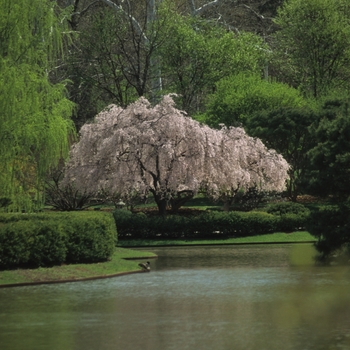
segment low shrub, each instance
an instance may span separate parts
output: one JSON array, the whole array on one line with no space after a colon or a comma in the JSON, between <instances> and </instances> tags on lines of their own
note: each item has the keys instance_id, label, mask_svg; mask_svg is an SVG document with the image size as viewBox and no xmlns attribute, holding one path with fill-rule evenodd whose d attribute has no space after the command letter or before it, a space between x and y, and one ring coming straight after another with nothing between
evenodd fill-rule
<instances>
[{"instance_id":1,"label":"low shrub","mask_svg":"<svg viewBox=\"0 0 350 350\"><path fill-rule=\"evenodd\" d=\"M118 235L119 239L173 239L179 238L186 239L217 239L231 237L240 237L265 234L275 232L289 232L299 228L302 222L299 216L292 214L287 214L282 216L278 216L263 212L205 212L200 215L189 217L170 215L164 218L163 217L147 216L143 214L133 214L125 210L115 210L114 215L118 229Z\"/></svg>"},{"instance_id":2,"label":"low shrub","mask_svg":"<svg viewBox=\"0 0 350 350\"><path fill-rule=\"evenodd\" d=\"M117 240L115 222L109 213L84 212L73 212L69 213L12 214L0 214L0 268L11 268L28 266L33 267L58 265L62 263L87 263L107 260L113 253Z\"/></svg>"},{"instance_id":3,"label":"low shrub","mask_svg":"<svg viewBox=\"0 0 350 350\"><path fill-rule=\"evenodd\" d=\"M284 232L291 232L299 230L304 229L308 221L310 214L310 210L303 205L299 203L291 202L283 202L279 203L268 205L266 212L275 216L279 217L279 221L278 228L279 226L279 231Z\"/></svg>"},{"instance_id":4,"label":"low shrub","mask_svg":"<svg viewBox=\"0 0 350 350\"><path fill-rule=\"evenodd\" d=\"M34 232L34 224L30 225L26 222L13 222L13 221L6 224L0 223L0 268L7 268L19 266L28 263L30 254L30 245L28 237Z\"/></svg>"},{"instance_id":5,"label":"low shrub","mask_svg":"<svg viewBox=\"0 0 350 350\"><path fill-rule=\"evenodd\" d=\"M277 203L269 205L266 210L266 212L274 215L278 215L293 214L301 216L308 216L310 212L310 210L303 205L299 203L291 202L280 202L282 203Z\"/></svg>"},{"instance_id":6,"label":"low shrub","mask_svg":"<svg viewBox=\"0 0 350 350\"><path fill-rule=\"evenodd\" d=\"M67 238L67 251L66 262L71 263L89 263L107 260L113 253L117 240L115 223L109 213L90 213L86 212L76 215L67 215L67 221L68 225L66 226Z\"/></svg>"}]
</instances>

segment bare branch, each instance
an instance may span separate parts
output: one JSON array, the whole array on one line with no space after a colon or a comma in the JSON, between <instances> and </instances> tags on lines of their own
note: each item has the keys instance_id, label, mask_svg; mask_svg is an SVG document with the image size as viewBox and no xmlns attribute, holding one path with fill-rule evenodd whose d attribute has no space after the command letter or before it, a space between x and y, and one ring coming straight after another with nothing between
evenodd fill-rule
<instances>
[{"instance_id":1,"label":"bare branch","mask_svg":"<svg viewBox=\"0 0 350 350\"><path fill-rule=\"evenodd\" d=\"M207 10L212 7L216 5L221 1L219 0L215 0L205 4L199 8L197 10L195 7L194 0L188 0L192 16L196 16L200 15Z\"/></svg>"},{"instance_id":2,"label":"bare branch","mask_svg":"<svg viewBox=\"0 0 350 350\"><path fill-rule=\"evenodd\" d=\"M139 23L131 14L124 10L122 6L116 4L110 0L99 0L101 1L105 3L105 4L109 6L117 12L119 12L123 14L126 18L130 20L133 25L133 26L136 31L142 38L145 44L149 42L149 40L144 32L141 27Z\"/></svg>"},{"instance_id":3,"label":"bare branch","mask_svg":"<svg viewBox=\"0 0 350 350\"><path fill-rule=\"evenodd\" d=\"M240 5L251 11L258 19L263 20L267 20L265 19L272 20L272 18L270 17L265 17L257 12L249 6L245 4L242 4Z\"/></svg>"}]
</instances>

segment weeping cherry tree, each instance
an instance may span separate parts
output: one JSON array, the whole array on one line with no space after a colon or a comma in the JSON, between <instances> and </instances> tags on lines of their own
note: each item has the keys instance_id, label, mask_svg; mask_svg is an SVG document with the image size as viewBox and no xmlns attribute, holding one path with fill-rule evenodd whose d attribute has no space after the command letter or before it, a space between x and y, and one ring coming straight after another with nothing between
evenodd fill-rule
<instances>
[{"instance_id":1,"label":"weeping cherry tree","mask_svg":"<svg viewBox=\"0 0 350 350\"><path fill-rule=\"evenodd\" d=\"M183 112L175 108L171 95L165 95L159 104L153 107L144 97L124 109L115 105L111 105L97 115L93 123L84 125L81 130L80 141L72 147L69 161L66 167L65 183L72 183L82 190L100 191L118 195L125 200L135 194L142 197L152 194L161 215L165 215L167 204L187 196L192 196L202 189L215 198L222 198L228 200L233 197L238 190L256 186L261 190L270 190L283 191L287 177L288 163L273 150L267 150L260 140L249 137L242 128L225 128L215 130L192 119Z\"/></svg>"}]
</instances>

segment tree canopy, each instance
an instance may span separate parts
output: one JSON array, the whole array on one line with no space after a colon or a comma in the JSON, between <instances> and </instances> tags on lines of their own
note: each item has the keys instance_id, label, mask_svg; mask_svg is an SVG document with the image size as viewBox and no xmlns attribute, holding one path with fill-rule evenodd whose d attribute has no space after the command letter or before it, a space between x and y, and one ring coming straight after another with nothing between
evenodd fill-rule
<instances>
[{"instance_id":1,"label":"tree canopy","mask_svg":"<svg viewBox=\"0 0 350 350\"><path fill-rule=\"evenodd\" d=\"M350 196L350 186L349 182L350 168L350 128L349 107L347 101L328 101L320 112L320 122L314 126L312 132L316 142L314 146L309 152L310 165L311 173L308 179L309 186L309 190L317 195L325 196L330 195L342 201Z\"/></svg>"},{"instance_id":2,"label":"tree canopy","mask_svg":"<svg viewBox=\"0 0 350 350\"><path fill-rule=\"evenodd\" d=\"M68 136L73 133L73 126L70 119L72 113L73 105L67 98L64 84L51 84L48 76L62 50L65 18L52 1L46 0L0 0L1 11L0 16L0 121L0 198L6 198L12 202L12 209L31 209L34 200L40 200L41 196L39 190L47 169L56 164L58 160L68 152L69 148Z\"/></svg>"},{"instance_id":3,"label":"tree canopy","mask_svg":"<svg viewBox=\"0 0 350 350\"><path fill-rule=\"evenodd\" d=\"M198 117L210 125L216 127L220 124L224 124L228 126L245 124L249 118L258 112L266 111L270 111L280 107L291 108L304 106L305 101L298 91L285 84L262 79L259 74L255 74L248 71L221 79L216 85L216 91L208 97L206 112Z\"/></svg>"},{"instance_id":4,"label":"tree canopy","mask_svg":"<svg viewBox=\"0 0 350 350\"><path fill-rule=\"evenodd\" d=\"M161 214L165 213L166 203L184 191L197 192L201 188L213 197L232 198L239 189L245 189L255 186L260 190L273 190L280 191L284 189L288 168L287 162L273 150L268 150L259 139L250 138L242 128L226 128L215 130L194 120L175 108L173 99L167 95L154 107L143 97L125 109L112 105L100 113L92 124L85 124L81 130L81 140L73 147L67 168L65 181L74 183L78 188L117 194L124 199L132 195L147 196L149 191L153 196Z\"/></svg>"},{"instance_id":5,"label":"tree canopy","mask_svg":"<svg viewBox=\"0 0 350 350\"><path fill-rule=\"evenodd\" d=\"M305 180L305 176L310 167L310 160L308 156L308 151L317 145L316 138L311 132L311 125L318 125L318 114L309 107L290 108L282 107L276 109L264 111L255 114L248 120L246 125L248 133L252 136L261 138L267 146L272 148L281 153L290 165L289 172L289 177L287 187L287 194L289 198L295 201L300 193L299 184Z\"/></svg>"},{"instance_id":6,"label":"tree canopy","mask_svg":"<svg viewBox=\"0 0 350 350\"><path fill-rule=\"evenodd\" d=\"M279 9L275 21L280 27L275 36L275 44L278 49L281 67L281 79L301 88L304 93L317 98L328 93L332 89L346 87L350 72L350 9L348 0L286 0Z\"/></svg>"}]
</instances>

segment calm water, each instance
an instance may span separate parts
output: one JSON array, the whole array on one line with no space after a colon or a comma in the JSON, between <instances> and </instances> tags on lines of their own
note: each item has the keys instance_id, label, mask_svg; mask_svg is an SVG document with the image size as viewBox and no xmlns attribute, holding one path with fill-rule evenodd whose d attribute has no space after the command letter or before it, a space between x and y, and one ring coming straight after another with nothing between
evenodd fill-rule
<instances>
[{"instance_id":1,"label":"calm water","mask_svg":"<svg viewBox=\"0 0 350 350\"><path fill-rule=\"evenodd\" d=\"M153 249L160 257L151 261L152 272L96 281L6 289L0 289L0 350L58 350L165 349L235 349L239 350L286 349L350 349L350 268L342 266L322 267L314 265L312 259L314 252L310 245L261 245L257 246L234 246L190 248L169 248Z\"/></svg>"}]
</instances>

